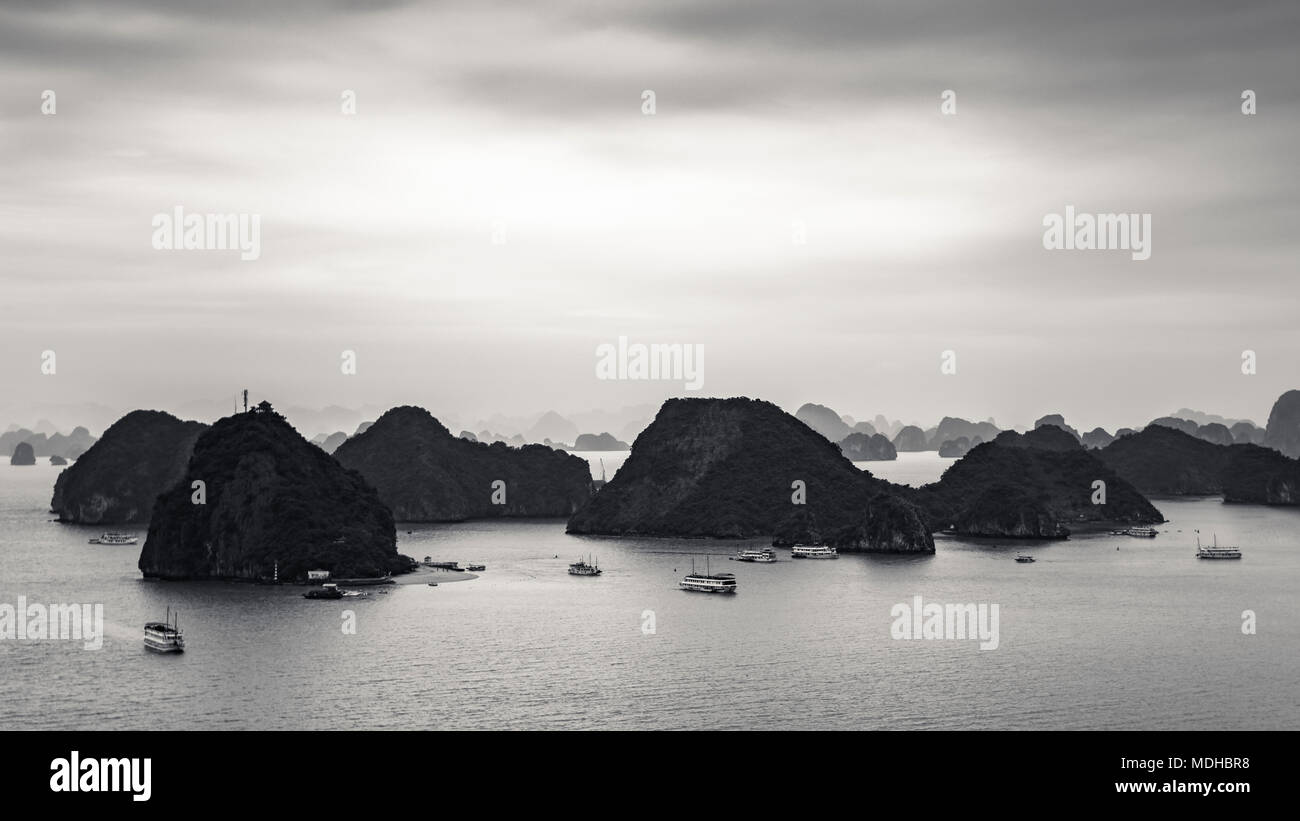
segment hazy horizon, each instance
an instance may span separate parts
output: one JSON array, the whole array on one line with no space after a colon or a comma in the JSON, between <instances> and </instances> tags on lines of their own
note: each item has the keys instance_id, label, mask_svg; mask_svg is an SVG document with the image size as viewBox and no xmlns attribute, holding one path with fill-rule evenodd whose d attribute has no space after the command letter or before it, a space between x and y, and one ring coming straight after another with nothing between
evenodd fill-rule
<instances>
[{"instance_id":1,"label":"hazy horizon","mask_svg":"<svg viewBox=\"0 0 1300 821\"><path fill-rule=\"evenodd\" d=\"M383 408L414 403L465 426L490 417L659 405L668 396L752 396L793 411L811 401L867 421L878 414L927 427L946 415L1022 428L1053 412L1081 430L1136 426L1184 407L1264 425L1275 398L1300 384L1296 253L1300 6L1287 2L1142 4L917 3L895 8L832 0L813 13L779 1L552 3L541 9L496 2L228 4L116 2L7 3L0 11L0 143L11 160L1 198L1 425L36 423L40 407L177 408L250 390L279 407ZM1071 206L1088 213L1150 214L1152 253L1045 251L1043 218ZM260 253L154 250L152 219L179 206L187 212L259 215ZM703 383L597 379L598 348L618 340L703 346ZM1257 353L1257 374L1241 373L1244 350ZM1242 114L1244 89L1257 94L1257 114ZM946 89L956 91L956 114L940 113ZM956 352L956 373L940 372L944 351ZM44 91L57 92L57 111L42 114ZM56 373L42 373L44 351L57 354ZM355 352L355 375L340 370L346 351ZM355 92L355 114L342 112L343 93ZM643 113L643 91L654 91L655 113Z\"/></svg>"},{"instance_id":2,"label":"hazy horizon","mask_svg":"<svg viewBox=\"0 0 1300 821\"><path fill-rule=\"evenodd\" d=\"M547 413L554 412L577 426L580 433L621 435L620 428L640 419L651 421L660 407L656 404L608 408L595 408L564 410L553 408L517 413L503 411L485 416L470 417L440 412L437 408L422 406L456 435L465 430L477 434L486 431L508 437L523 433ZM221 399L186 400L171 406L145 406L121 409L90 403L79 405L50 406L36 410L35 418L8 418L6 409L0 408L0 431L17 428L35 429L39 423L50 423L61 433L69 433L76 426L86 426L97 438L114 421L132 410L162 410L180 418L208 423L237 411L238 396L231 396L228 408L223 409ZM311 407L300 404L276 402L274 395L263 395L250 391L250 406L266 399L307 438L341 431L351 436L359 423L374 421L391 408L419 403L399 402L389 406L376 405ZM1246 420L1263 429L1268 420L1268 409L1254 416L1232 417L1211 409L1180 406L1155 415L1148 419L1106 424L1081 423L1063 411L1045 410L1032 419L1009 422L995 417L949 413L942 415L966 419L970 422L982 422L992 418L1000 429L1029 430L1040 417L1061 412L1066 423L1081 434L1100 426L1112 434L1122 428L1140 429L1156 418L1179 415L1180 411L1190 411L1207 416L1220 416L1232 422ZM931 429L943 418L909 419L880 412L889 421ZM839 415L852 417L855 422L874 422L877 413L857 414L829 405ZM790 406L776 404L793 416L803 404L826 404L810 400ZM583 420L606 419L610 423L584 425ZM323 423L325 419L348 420L334 425Z\"/></svg>"}]
</instances>

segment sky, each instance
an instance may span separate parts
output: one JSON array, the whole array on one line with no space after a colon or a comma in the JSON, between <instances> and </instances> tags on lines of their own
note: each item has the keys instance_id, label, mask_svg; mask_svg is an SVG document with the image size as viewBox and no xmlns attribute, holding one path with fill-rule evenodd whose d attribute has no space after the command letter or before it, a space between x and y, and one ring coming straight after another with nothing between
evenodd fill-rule
<instances>
[{"instance_id":1,"label":"sky","mask_svg":"<svg viewBox=\"0 0 1300 821\"><path fill-rule=\"evenodd\" d=\"M460 2L18 2L0 5L0 414L29 425L37 408L90 402L124 411L233 396L243 387L276 403L309 407L416 404L453 419L621 408L681 396L756 396L790 409L813 401L865 420L880 414L929 427L945 414L1021 426L1058 411L1076 428L1136 426L1184 406L1263 424L1277 395L1300 386L1296 136L1300 122L1300 3L817 2ZM1045 250L1043 219L1070 206L1081 212L1150 214L1151 258L1139 261L1125 250ZM237 250L156 250L153 219L180 206L185 213L258 215L261 255L244 261ZM618 341L703 346L703 383L597 378L598 349ZM1242 113L1245 89L1255 92L1256 114ZM1245 350L1255 351L1255 374L1241 372ZM54 91L55 113L43 113L44 91Z\"/></svg>"}]
</instances>

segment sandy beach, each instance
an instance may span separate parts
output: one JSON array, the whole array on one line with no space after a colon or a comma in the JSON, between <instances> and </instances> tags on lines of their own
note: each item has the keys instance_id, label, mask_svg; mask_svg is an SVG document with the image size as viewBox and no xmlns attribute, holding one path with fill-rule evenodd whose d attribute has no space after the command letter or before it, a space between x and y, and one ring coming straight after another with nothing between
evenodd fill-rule
<instances>
[{"instance_id":1,"label":"sandy beach","mask_svg":"<svg viewBox=\"0 0 1300 821\"><path fill-rule=\"evenodd\" d=\"M460 572L437 568L422 567L413 572L394 577L395 581L398 585L425 584L432 582L443 584L471 580L477 578L477 574L466 572Z\"/></svg>"}]
</instances>

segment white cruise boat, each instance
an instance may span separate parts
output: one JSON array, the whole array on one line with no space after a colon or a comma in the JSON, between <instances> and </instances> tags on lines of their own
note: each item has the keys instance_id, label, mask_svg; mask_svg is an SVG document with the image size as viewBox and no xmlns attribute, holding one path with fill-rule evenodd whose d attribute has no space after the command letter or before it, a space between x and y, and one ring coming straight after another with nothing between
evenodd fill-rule
<instances>
[{"instance_id":1,"label":"white cruise boat","mask_svg":"<svg viewBox=\"0 0 1300 821\"><path fill-rule=\"evenodd\" d=\"M185 645L183 634L178 628L178 617L173 617L168 607L167 621L161 622L147 622L144 627L144 643L146 648L154 652L167 653L184 653Z\"/></svg>"},{"instance_id":2,"label":"white cruise boat","mask_svg":"<svg viewBox=\"0 0 1300 821\"><path fill-rule=\"evenodd\" d=\"M712 593L737 593L737 587L736 579L733 574L699 574L693 572L682 579L679 583L679 587L684 590Z\"/></svg>"},{"instance_id":3,"label":"white cruise boat","mask_svg":"<svg viewBox=\"0 0 1300 821\"><path fill-rule=\"evenodd\" d=\"M601 575L602 571L598 566L594 560L590 562L580 559L579 561L569 565L568 572L571 575L592 577Z\"/></svg>"},{"instance_id":4,"label":"white cruise boat","mask_svg":"<svg viewBox=\"0 0 1300 821\"><path fill-rule=\"evenodd\" d=\"M1201 546L1199 538L1199 530L1197 530L1197 552L1196 554L1198 559L1242 559L1242 554L1239 547L1231 546L1221 547L1217 545L1217 534L1215 535L1213 546L1205 547Z\"/></svg>"},{"instance_id":5,"label":"white cruise boat","mask_svg":"<svg viewBox=\"0 0 1300 821\"><path fill-rule=\"evenodd\" d=\"M737 561L761 563L772 563L777 561L775 551L769 548L762 549L751 549L741 550L732 558Z\"/></svg>"},{"instance_id":6,"label":"white cruise boat","mask_svg":"<svg viewBox=\"0 0 1300 821\"><path fill-rule=\"evenodd\" d=\"M835 548L823 545L801 545L797 544L792 547L792 558L819 559L838 559L837 549Z\"/></svg>"},{"instance_id":7,"label":"white cruise boat","mask_svg":"<svg viewBox=\"0 0 1300 821\"><path fill-rule=\"evenodd\" d=\"M709 572L706 558L706 574L697 574L692 561L692 572L682 579L679 583L679 587L684 590L711 593L728 593L733 594L737 592L737 583L733 574L713 574Z\"/></svg>"},{"instance_id":8,"label":"white cruise boat","mask_svg":"<svg viewBox=\"0 0 1300 821\"><path fill-rule=\"evenodd\" d=\"M113 532L108 532L96 537L89 539L89 544L120 545L132 545L138 543L138 538L129 534Z\"/></svg>"},{"instance_id":9,"label":"white cruise boat","mask_svg":"<svg viewBox=\"0 0 1300 821\"><path fill-rule=\"evenodd\" d=\"M1153 538L1157 535L1157 531L1153 528L1149 527L1131 527L1124 531L1125 534L1132 537L1147 538Z\"/></svg>"}]
</instances>

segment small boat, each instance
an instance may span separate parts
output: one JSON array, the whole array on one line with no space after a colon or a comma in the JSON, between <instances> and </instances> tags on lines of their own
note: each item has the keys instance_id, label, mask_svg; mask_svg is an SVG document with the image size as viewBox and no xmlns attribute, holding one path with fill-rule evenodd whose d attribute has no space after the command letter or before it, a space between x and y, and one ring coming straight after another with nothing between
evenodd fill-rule
<instances>
[{"instance_id":1,"label":"small boat","mask_svg":"<svg viewBox=\"0 0 1300 821\"><path fill-rule=\"evenodd\" d=\"M797 544L792 546L792 558L819 559L837 559L838 557L836 548L823 545L812 545L810 546Z\"/></svg>"},{"instance_id":2,"label":"small boat","mask_svg":"<svg viewBox=\"0 0 1300 821\"><path fill-rule=\"evenodd\" d=\"M97 537L89 539L89 544L118 545L132 545L138 543L138 537L129 534L113 532L107 532Z\"/></svg>"},{"instance_id":3,"label":"small boat","mask_svg":"<svg viewBox=\"0 0 1300 821\"><path fill-rule=\"evenodd\" d=\"M1015 561L1019 563L1033 563L1036 559L1032 556L1022 554L1018 554L1015 558Z\"/></svg>"},{"instance_id":4,"label":"small boat","mask_svg":"<svg viewBox=\"0 0 1300 821\"><path fill-rule=\"evenodd\" d=\"M602 572L594 560L590 563L582 559L569 565L568 572L570 575L581 576L599 576Z\"/></svg>"},{"instance_id":5,"label":"small boat","mask_svg":"<svg viewBox=\"0 0 1300 821\"><path fill-rule=\"evenodd\" d=\"M762 549L748 549L739 551L732 559L737 561L759 563L772 563L777 561L775 551L769 548Z\"/></svg>"},{"instance_id":6,"label":"small boat","mask_svg":"<svg viewBox=\"0 0 1300 821\"><path fill-rule=\"evenodd\" d=\"M733 594L737 592L737 583L734 575L729 573L711 574L708 568L708 559L706 556L706 572L702 574L696 573L694 559L692 561L692 572L683 578L679 583L680 589L698 592Z\"/></svg>"},{"instance_id":7,"label":"small boat","mask_svg":"<svg viewBox=\"0 0 1300 821\"><path fill-rule=\"evenodd\" d=\"M481 572L486 570L486 565L482 564L475 564L471 563L466 565L465 570L472 572Z\"/></svg>"},{"instance_id":8,"label":"small boat","mask_svg":"<svg viewBox=\"0 0 1300 821\"><path fill-rule=\"evenodd\" d=\"M427 586L433 587L437 587L439 583L435 582L429 582Z\"/></svg>"},{"instance_id":9,"label":"small boat","mask_svg":"<svg viewBox=\"0 0 1300 821\"><path fill-rule=\"evenodd\" d=\"M344 597L344 593L334 583L327 583L319 587L308 591L303 594L304 598L313 599L340 599Z\"/></svg>"},{"instance_id":10,"label":"small boat","mask_svg":"<svg viewBox=\"0 0 1300 821\"><path fill-rule=\"evenodd\" d=\"M185 645L183 634L178 628L178 615L173 615L168 608L166 621L162 622L147 622L144 627L144 636L143 640L146 648L152 651L162 653L184 653Z\"/></svg>"},{"instance_id":11,"label":"small boat","mask_svg":"<svg viewBox=\"0 0 1300 821\"><path fill-rule=\"evenodd\" d=\"M1202 547L1199 538L1199 530L1197 530L1197 551L1196 555L1198 559L1242 559L1242 554L1239 547L1231 546L1221 547L1217 545L1217 534L1215 534L1213 546L1207 547Z\"/></svg>"}]
</instances>

